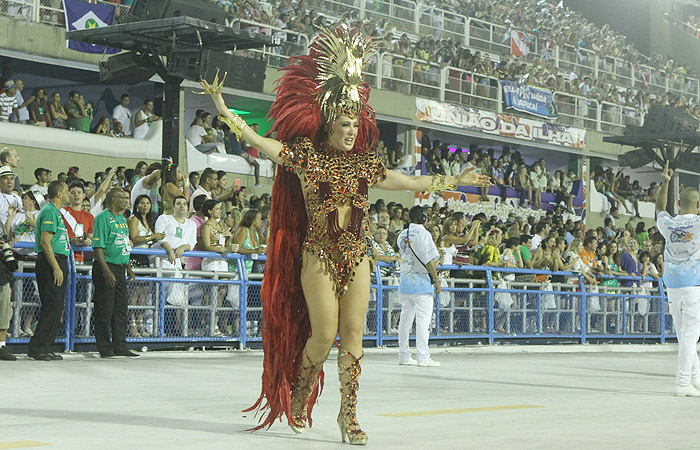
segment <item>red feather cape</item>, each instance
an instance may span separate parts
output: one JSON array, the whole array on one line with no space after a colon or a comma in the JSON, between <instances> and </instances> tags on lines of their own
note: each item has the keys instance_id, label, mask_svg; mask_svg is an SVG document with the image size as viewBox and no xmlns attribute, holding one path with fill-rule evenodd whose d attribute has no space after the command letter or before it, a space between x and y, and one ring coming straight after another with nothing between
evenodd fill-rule
<instances>
[{"instance_id":1,"label":"red feather cape","mask_svg":"<svg viewBox=\"0 0 700 450\"><path fill-rule=\"evenodd\" d=\"M259 424L252 431L269 427L284 414L290 424L290 408L291 388L299 375L299 365L306 342L312 333L300 280L302 245L306 237L307 218L300 181L297 175L279 166L273 187L270 238L268 244L266 269L261 292L263 311L262 336L264 355L261 396L246 412L256 410L256 415L261 415ZM291 58L276 88L277 96L267 115L275 121L272 130L277 130L277 141L288 142L297 137L308 137L318 149L324 124L314 95L317 85L318 70L314 59L318 53L312 45L309 55ZM360 153L374 147L379 135L374 112L368 105L370 89L368 83L362 83L360 90L363 107L359 118L359 129L353 153ZM312 423L311 414L314 405L322 390L324 374L321 370L319 381L308 401L309 427Z\"/></svg>"}]
</instances>

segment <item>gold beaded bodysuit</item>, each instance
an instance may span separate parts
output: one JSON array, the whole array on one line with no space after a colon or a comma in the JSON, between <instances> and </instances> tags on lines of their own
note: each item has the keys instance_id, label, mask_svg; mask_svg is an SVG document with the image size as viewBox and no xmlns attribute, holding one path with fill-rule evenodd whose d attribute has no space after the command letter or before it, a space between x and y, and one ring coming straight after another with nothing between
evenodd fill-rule
<instances>
[{"instance_id":1,"label":"gold beaded bodysuit","mask_svg":"<svg viewBox=\"0 0 700 450\"><path fill-rule=\"evenodd\" d=\"M308 219L307 235L302 249L317 255L328 271L335 286L336 293L341 296L347 289L348 282L352 279L355 269L367 252L367 243L365 237L368 226L368 191L370 187L384 179L386 171L377 153L350 154L326 144L316 151L309 138L301 137L284 144L279 156L284 166L293 171L300 177ZM351 206L351 218L346 230L339 226L338 208L342 206Z\"/></svg>"}]
</instances>

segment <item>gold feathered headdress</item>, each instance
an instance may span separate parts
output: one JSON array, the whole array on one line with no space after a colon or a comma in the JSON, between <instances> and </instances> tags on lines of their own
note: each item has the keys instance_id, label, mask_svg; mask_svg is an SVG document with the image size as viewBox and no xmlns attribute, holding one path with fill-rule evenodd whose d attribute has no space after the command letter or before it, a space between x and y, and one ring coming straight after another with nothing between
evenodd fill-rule
<instances>
[{"instance_id":1,"label":"gold feathered headdress","mask_svg":"<svg viewBox=\"0 0 700 450\"><path fill-rule=\"evenodd\" d=\"M315 42L316 60L318 71L317 81L318 85L316 96L323 119L326 124L332 124L339 115L346 115L358 118L364 105L360 97L359 86L363 82L362 69L376 51L376 47L370 38L365 38L359 32L351 33L346 26L340 26L334 32L330 30L323 30Z\"/></svg>"}]
</instances>

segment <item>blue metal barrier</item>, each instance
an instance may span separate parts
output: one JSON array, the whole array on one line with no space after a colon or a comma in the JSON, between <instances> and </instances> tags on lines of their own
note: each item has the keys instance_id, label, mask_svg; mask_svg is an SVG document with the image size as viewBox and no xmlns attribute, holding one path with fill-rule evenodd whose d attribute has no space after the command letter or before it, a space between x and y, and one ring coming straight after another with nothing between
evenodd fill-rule
<instances>
[{"instance_id":1,"label":"blue metal barrier","mask_svg":"<svg viewBox=\"0 0 700 450\"><path fill-rule=\"evenodd\" d=\"M584 343L591 339L658 339L661 343L674 336L669 333L671 321L666 309L666 295L662 280L615 276L619 280L653 281L659 292L642 294L621 287L607 292L591 292L579 273L480 266L451 266L438 267L442 270L483 273L479 278L450 278L441 295L436 297L435 315L431 327L431 339L448 340L483 339L492 344L500 340L544 338L573 339ZM137 297L137 302L130 301L129 312L132 319L139 317L146 331L144 336L127 338L130 343L194 343L199 342L233 344L245 348L251 342L261 342L262 312L260 297L261 279L250 279L243 264L251 256L229 253L223 257L235 263L237 278L218 279L219 273L213 278L185 278L164 275L161 270L153 276L137 276L135 283L130 283L130 297ZM68 352L77 344L95 343L92 328L92 280L89 266L76 265L73 252L93 250L88 247L74 247L70 253L64 321L58 340ZM380 269L393 265L381 262L375 266L364 339L378 346L398 340L392 320L400 310L397 277L382 278ZM24 292L36 277L33 273L16 273L14 291L18 307L13 320L10 343L27 343L29 338L20 336L21 324L28 321L23 312L30 307L36 309L38 296ZM545 290L542 283L507 280L504 289L502 276L506 274L563 276L577 283L555 283L560 289ZM162 257L168 255L163 249L133 249L131 253ZM183 256L205 258L223 258L219 253L190 251ZM15 243L15 248L33 248L33 243ZM216 325L231 323L231 329L216 330ZM257 259L264 262L265 256L261 255Z\"/></svg>"}]
</instances>

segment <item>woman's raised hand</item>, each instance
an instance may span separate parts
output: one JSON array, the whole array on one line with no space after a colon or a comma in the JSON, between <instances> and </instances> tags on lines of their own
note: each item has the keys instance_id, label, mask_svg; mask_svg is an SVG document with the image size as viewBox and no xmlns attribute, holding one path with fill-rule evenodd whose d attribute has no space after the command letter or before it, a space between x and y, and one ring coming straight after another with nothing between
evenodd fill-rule
<instances>
[{"instance_id":1,"label":"woman's raised hand","mask_svg":"<svg viewBox=\"0 0 700 450\"><path fill-rule=\"evenodd\" d=\"M213 81L212 81L211 85L205 80L201 80L200 83L204 90L199 92L193 90L193 93L200 95L210 95L213 97L221 94L223 87L227 75L227 71L219 82L219 71L217 68L217 71Z\"/></svg>"},{"instance_id":2,"label":"woman's raised hand","mask_svg":"<svg viewBox=\"0 0 700 450\"><path fill-rule=\"evenodd\" d=\"M490 176L475 172L475 167L470 167L461 172L457 180L457 185L489 186L492 184L490 180Z\"/></svg>"}]
</instances>

